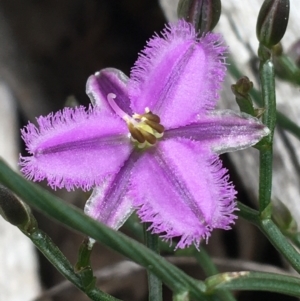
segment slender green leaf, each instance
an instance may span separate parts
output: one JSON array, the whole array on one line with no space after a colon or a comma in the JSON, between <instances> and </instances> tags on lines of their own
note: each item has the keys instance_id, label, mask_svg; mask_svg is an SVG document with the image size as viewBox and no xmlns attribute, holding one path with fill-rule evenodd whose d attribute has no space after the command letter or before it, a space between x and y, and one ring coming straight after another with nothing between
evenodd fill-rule
<instances>
[{"instance_id":1,"label":"slender green leaf","mask_svg":"<svg viewBox=\"0 0 300 301\"><path fill-rule=\"evenodd\" d=\"M299 274L300 272L300 256L299 252L295 249L278 228L271 219L265 219L267 220L262 220L260 225L259 227L260 229L265 235L273 245L280 253L291 265Z\"/></svg>"},{"instance_id":2,"label":"slender green leaf","mask_svg":"<svg viewBox=\"0 0 300 301\"><path fill-rule=\"evenodd\" d=\"M270 273L256 272L232 272L230 273L225 273L216 275L209 278L205 282L207 286L207 292L213 292L216 290L222 290L226 289L235 290L252 290L267 291L279 293L293 296L300 297L300 278L289 276Z\"/></svg>"},{"instance_id":3,"label":"slender green leaf","mask_svg":"<svg viewBox=\"0 0 300 301\"><path fill-rule=\"evenodd\" d=\"M160 279L154 274L150 271L148 270L147 274L148 276L148 292L149 290L148 299L150 301L162 301L162 283ZM145 222L144 227L145 243L148 248L157 254L161 253L160 252L159 247L159 240L157 235L153 234L151 234L151 232L147 230L150 226L150 224Z\"/></svg>"},{"instance_id":4,"label":"slender green leaf","mask_svg":"<svg viewBox=\"0 0 300 301\"><path fill-rule=\"evenodd\" d=\"M276 75L282 79L287 81L293 84L300 85L300 69L297 65L293 60L292 58L284 54L281 54L277 56L274 56L274 60Z\"/></svg>"},{"instance_id":5,"label":"slender green leaf","mask_svg":"<svg viewBox=\"0 0 300 301\"><path fill-rule=\"evenodd\" d=\"M238 207L240 210L236 213L240 216L249 221L259 228L262 232L269 240L272 244L280 253L291 265L299 274L300 272L300 254L287 239L280 230L271 219L262 219L261 220L262 216L260 216L258 211L254 210L239 202L238 203Z\"/></svg>"},{"instance_id":6,"label":"slender green leaf","mask_svg":"<svg viewBox=\"0 0 300 301\"><path fill-rule=\"evenodd\" d=\"M28 236L35 245L61 274L78 288L84 292L91 300L98 301L121 301L101 291L95 287L95 281L90 282L88 286L82 282L82 278L80 274L75 272L71 264L47 235L39 229L33 229L31 232L23 233Z\"/></svg>"},{"instance_id":7,"label":"slender green leaf","mask_svg":"<svg viewBox=\"0 0 300 301\"><path fill-rule=\"evenodd\" d=\"M197 281L187 275L182 271L165 260L160 256L156 254L141 244L119 232L113 230L84 215L82 211L73 206L67 204L40 187L26 180L12 170L0 158L0 182L6 186L19 196L23 201L39 210L48 216L62 223L72 229L76 230L89 236L111 248L136 262L152 272L157 276L168 286L175 292L180 292L189 291L196 299L202 297L205 301L206 299L203 293L205 286L203 282Z\"/></svg>"},{"instance_id":8,"label":"slender green leaf","mask_svg":"<svg viewBox=\"0 0 300 301\"><path fill-rule=\"evenodd\" d=\"M202 246L200 252L194 252L194 256L201 266L206 276L212 276L218 274L218 270L217 268L208 254L205 250L203 246ZM224 290L221 292L215 292L215 295L222 301L234 301L236 300L229 290Z\"/></svg>"},{"instance_id":9,"label":"slender green leaf","mask_svg":"<svg viewBox=\"0 0 300 301\"><path fill-rule=\"evenodd\" d=\"M258 211L251 208L247 206L240 202L236 203L238 204L239 211L237 211L237 215L241 217L255 225L259 227L260 222L259 213Z\"/></svg>"}]
</instances>

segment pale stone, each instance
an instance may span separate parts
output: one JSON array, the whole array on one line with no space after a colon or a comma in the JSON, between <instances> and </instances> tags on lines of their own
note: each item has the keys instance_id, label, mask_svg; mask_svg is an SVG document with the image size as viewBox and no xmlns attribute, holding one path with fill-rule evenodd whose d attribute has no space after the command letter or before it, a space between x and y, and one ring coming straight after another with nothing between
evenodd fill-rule
<instances>
[{"instance_id":1,"label":"pale stone","mask_svg":"<svg viewBox=\"0 0 300 301\"><path fill-rule=\"evenodd\" d=\"M11 225L0 216L0 300L11 301L27 301L31 300L40 293L40 285L38 277L37 257L32 242L16 227ZM10 92L4 84L0 82L0 155L13 169L17 169L18 148L17 137L19 130L16 113L16 106Z\"/></svg>"}]
</instances>

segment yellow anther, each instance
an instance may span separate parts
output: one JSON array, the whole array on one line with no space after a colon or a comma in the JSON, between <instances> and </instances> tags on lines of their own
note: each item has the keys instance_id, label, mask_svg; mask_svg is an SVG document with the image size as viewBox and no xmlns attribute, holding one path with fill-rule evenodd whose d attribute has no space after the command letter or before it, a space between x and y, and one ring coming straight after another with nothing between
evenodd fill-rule
<instances>
[{"instance_id":1,"label":"yellow anther","mask_svg":"<svg viewBox=\"0 0 300 301\"><path fill-rule=\"evenodd\" d=\"M130 131L132 141L136 143L138 148L143 148L151 146L155 144L158 138L160 138L163 136L164 128L160 123L160 119L158 115L153 114L147 107L144 114L136 114L138 113L133 114L132 118L127 118L125 119L128 125L129 133Z\"/></svg>"},{"instance_id":2,"label":"yellow anther","mask_svg":"<svg viewBox=\"0 0 300 301\"><path fill-rule=\"evenodd\" d=\"M133 125L134 124L128 123L128 127L131 134L132 140L134 140L138 142L139 143L144 143L146 140L144 136L140 131L140 130Z\"/></svg>"},{"instance_id":3,"label":"yellow anther","mask_svg":"<svg viewBox=\"0 0 300 301\"><path fill-rule=\"evenodd\" d=\"M160 124L150 120L146 119L145 118L144 123L148 125L155 130L160 134L164 132L164 126L163 126Z\"/></svg>"}]
</instances>

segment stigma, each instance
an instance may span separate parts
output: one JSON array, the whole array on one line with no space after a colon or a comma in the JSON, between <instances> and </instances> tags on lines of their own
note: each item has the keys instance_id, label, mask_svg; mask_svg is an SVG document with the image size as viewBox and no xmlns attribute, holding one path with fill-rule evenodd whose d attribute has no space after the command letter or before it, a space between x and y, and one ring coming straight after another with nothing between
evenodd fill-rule
<instances>
[{"instance_id":1,"label":"stigma","mask_svg":"<svg viewBox=\"0 0 300 301\"><path fill-rule=\"evenodd\" d=\"M111 107L120 117L124 119L127 124L129 130L130 136L131 141L135 144L137 148L142 149L155 145L158 139L163 137L164 131L164 126L160 124L160 118L157 114L152 113L148 107L145 108L145 113L141 114L136 113L130 116L120 109L114 100L116 95L112 93L107 95L107 99Z\"/></svg>"}]
</instances>

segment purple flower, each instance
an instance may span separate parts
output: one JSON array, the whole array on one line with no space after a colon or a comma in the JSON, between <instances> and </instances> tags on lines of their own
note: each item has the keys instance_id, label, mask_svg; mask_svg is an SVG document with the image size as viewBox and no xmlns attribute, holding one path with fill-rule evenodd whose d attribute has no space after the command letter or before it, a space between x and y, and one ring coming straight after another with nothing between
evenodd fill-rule
<instances>
[{"instance_id":1,"label":"purple flower","mask_svg":"<svg viewBox=\"0 0 300 301\"><path fill-rule=\"evenodd\" d=\"M168 240L179 236L178 248L185 248L193 243L198 247L201 239L207 239L214 228L229 229L235 218L236 204L234 200L236 192L217 154L238 150L251 146L269 133L268 129L255 118L248 115L227 110L223 111L214 110L218 97L218 91L226 73L224 53L228 50L222 43L221 35L209 33L199 38L193 27L184 21L180 21L176 24L168 25L162 33L162 37L156 35L149 41L132 69L130 79L120 71L110 68L102 70L89 78L87 84L87 93L91 98L92 106L87 110L83 107L73 109L67 108L60 112L37 118L38 128L30 123L21 131L31 157L21 157L20 164L26 177L34 181L46 179L52 188L72 188L94 189L85 207L86 214L118 230L135 208L142 221L151 223L150 230Z\"/></svg>"}]
</instances>

